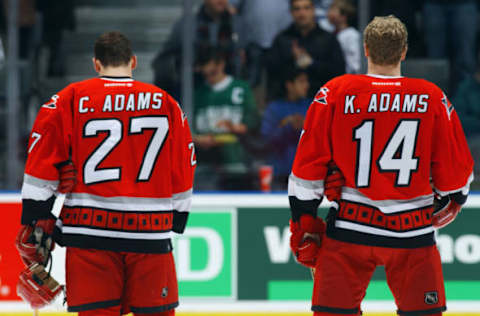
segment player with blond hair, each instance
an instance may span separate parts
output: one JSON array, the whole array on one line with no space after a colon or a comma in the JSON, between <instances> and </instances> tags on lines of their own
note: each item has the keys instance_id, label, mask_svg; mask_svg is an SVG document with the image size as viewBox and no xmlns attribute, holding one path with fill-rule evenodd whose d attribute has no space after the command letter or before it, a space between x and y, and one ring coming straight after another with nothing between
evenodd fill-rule
<instances>
[{"instance_id":1,"label":"player with blond hair","mask_svg":"<svg viewBox=\"0 0 480 316\"><path fill-rule=\"evenodd\" d=\"M312 303L313 315L361 315L360 305L372 275L377 266L384 266L388 285L394 295L398 315L440 315L447 309L440 256L435 244L434 229L443 227L455 219L467 197L473 176L473 161L457 114L445 95L437 86L425 80L401 77L401 63L407 54L407 31L404 24L394 16L374 17L364 31L364 51L368 61L368 73L364 75L345 75L333 79L319 90L308 112L289 181L289 196L292 214L291 227L291 246L298 262L315 269ZM324 195L330 196L331 182L327 177L332 160L346 179L339 195L329 213L326 225L317 215L317 209Z\"/></svg>"}]
</instances>

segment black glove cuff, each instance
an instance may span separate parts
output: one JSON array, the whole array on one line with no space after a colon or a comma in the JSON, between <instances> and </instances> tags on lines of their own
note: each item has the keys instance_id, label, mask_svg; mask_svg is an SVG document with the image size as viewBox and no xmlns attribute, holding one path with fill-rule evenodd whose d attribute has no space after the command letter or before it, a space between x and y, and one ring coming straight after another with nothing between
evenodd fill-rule
<instances>
[{"instance_id":1,"label":"black glove cuff","mask_svg":"<svg viewBox=\"0 0 480 316\"><path fill-rule=\"evenodd\" d=\"M174 211L173 214L173 224L172 231L173 231L179 234L183 234L187 223L189 212L184 212Z\"/></svg>"},{"instance_id":2,"label":"black glove cuff","mask_svg":"<svg viewBox=\"0 0 480 316\"><path fill-rule=\"evenodd\" d=\"M43 219L55 219L55 216L51 213L56 197L52 195L52 197L45 201L40 201L29 199L22 199L22 208L21 225L33 225L36 220Z\"/></svg>"},{"instance_id":3,"label":"black glove cuff","mask_svg":"<svg viewBox=\"0 0 480 316\"><path fill-rule=\"evenodd\" d=\"M317 211L320 204L323 198L319 199L302 201L297 198L293 196L289 196L289 200L290 204L291 214L293 222L298 222L301 216L305 214L313 215L313 217L317 217Z\"/></svg>"},{"instance_id":4,"label":"black glove cuff","mask_svg":"<svg viewBox=\"0 0 480 316\"><path fill-rule=\"evenodd\" d=\"M457 192L449 195L450 199L454 201L458 204L461 205L465 204L465 203L467 199L467 195L463 195L462 192Z\"/></svg>"}]
</instances>

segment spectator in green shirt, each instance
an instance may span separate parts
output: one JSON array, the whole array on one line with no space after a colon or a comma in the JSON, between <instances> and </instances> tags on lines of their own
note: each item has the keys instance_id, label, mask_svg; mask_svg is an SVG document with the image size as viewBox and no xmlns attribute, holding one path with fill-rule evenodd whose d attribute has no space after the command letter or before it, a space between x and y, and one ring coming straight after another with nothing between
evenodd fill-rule
<instances>
[{"instance_id":1,"label":"spectator in green shirt","mask_svg":"<svg viewBox=\"0 0 480 316\"><path fill-rule=\"evenodd\" d=\"M197 152L198 166L196 177L199 190L253 190L254 177L251 171L251 161L242 141L249 137L250 132L257 129L259 121L255 102L249 85L245 82L234 78L225 72L226 60L221 51L210 49L200 56L197 62L197 67L205 79L205 83L195 89L193 126L194 134L193 138L196 145Z\"/></svg>"}]
</instances>

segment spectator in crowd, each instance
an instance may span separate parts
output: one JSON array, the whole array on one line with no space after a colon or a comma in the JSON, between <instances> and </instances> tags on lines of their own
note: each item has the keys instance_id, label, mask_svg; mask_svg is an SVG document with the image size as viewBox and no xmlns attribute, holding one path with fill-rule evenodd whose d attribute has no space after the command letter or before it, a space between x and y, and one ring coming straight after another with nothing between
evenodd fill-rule
<instances>
[{"instance_id":1,"label":"spectator in crowd","mask_svg":"<svg viewBox=\"0 0 480 316\"><path fill-rule=\"evenodd\" d=\"M480 138L480 64L479 64L475 73L465 78L459 85L452 103L455 107L455 109L462 123L467 138L476 137Z\"/></svg>"},{"instance_id":2,"label":"spectator in crowd","mask_svg":"<svg viewBox=\"0 0 480 316\"><path fill-rule=\"evenodd\" d=\"M361 44L361 36L357 29L351 26L351 22L355 15L355 8L349 0L334 0L328 11L328 19L335 27L335 32L343 52L345 60L347 73L359 73L361 65L361 55L362 51Z\"/></svg>"},{"instance_id":3,"label":"spectator in crowd","mask_svg":"<svg viewBox=\"0 0 480 316\"><path fill-rule=\"evenodd\" d=\"M196 175L197 189L202 190L220 189L225 190L253 190L253 179L250 170L249 156L241 141L257 128L258 120L257 112L253 96L248 83L235 79L225 72L226 62L224 55L216 50L210 48L199 59L197 64L206 82L195 89L193 126L194 134L193 139L196 146L198 165Z\"/></svg>"},{"instance_id":4,"label":"spectator in crowd","mask_svg":"<svg viewBox=\"0 0 480 316\"><path fill-rule=\"evenodd\" d=\"M476 72L463 80L458 86L457 92L452 102L461 121L470 149L475 160L474 169L474 176L477 180L480 176L480 98L480 50L478 55Z\"/></svg>"},{"instance_id":5,"label":"spectator in crowd","mask_svg":"<svg viewBox=\"0 0 480 316\"><path fill-rule=\"evenodd\" d=\"M247 77L251 87L255 87L260 83L264 62L264 56L266 52L271 46L276 35L290 25L292 19L289 10L289 0L230 0L230 2L236 9L238 13L240 22L239 33L239 46L243 48L245 55Z\"/></svg>"},{"instance_id":6,"label":"spectator in crowd","mask_svg":"<svg viewBox=\"0 0 480 316\"><path fill-rule=\"evenodd\" d=\"M333 24L329 21L328 16L328 11L333 1L334 0L313 0L315 8L315 13L316 19L318 24L322 29L331 33L334 32L335 28Z\"/></svg>"},{"instance_id":7,"label":"spectator in crowd","mask_svg":"<svg viewBox=\"0 0 480 316\"><path fill-rule=\"evenodd\" d=\"M226 53L227 72L231 72L234 65L234 61L237 36L234 30L233 16L231 12L228 0L204 0L202 5L194 16L191 33L193 33L194 43L194 55L199 56L207 47L214 46ZM154 83L158 86L162 87L176 98L180 97L181 68L182 52L182 39L185 22L182 17L174 25L170 35L163 48L157 55L152 64L154 72ZM197 73L195 79L196 85L201 81L201 76Z\"/></svg>"},{"instance_id":8,"label":"spectator in crowd","mask_svg":"<svg viewBox=\"0 0 480 316\"><path fill-rule=\"evenodd\" d=\"M273 188L279 190L284 190L287 188L288 180L295 154L297 145L303 125L304 121L311 99L307 99L309 87L308 77L305 71L297 68L293 68L287 71L283 81L284 95L281 99L275 100L268 105L264 113L261 128L261 133L267 143L267 148L270 153L269 163L273 165L274 175Z\"/></svg>"},{"instance_id":9,"label":"spectator in crowd","mask_svg":"<svg viewBox=\"0 0 480 316\"><path fill-rule=\"evenodd\" d=\"M74 6L74 0L64 0L60 1L56 0L43 0L38 2L38 9L43 13L43 43L47 46L49 53L48 67L47 74L50 77L61 77L65 75L66 59L66 54L63 45L64 30L74 30L76 25L75 21Z\"/></svg>"},{"instance_id":10,"label":"spectator in crowd","mask_svg":"<svg viewBox=\"0 0 480 316\"><path fill-rule=\"evenodd\" d=\"M294 22L285 30L276 37L268 55L267 62L269 91L273 92L275 96L279 96L282 89L282 82L281 80L284 76L283 70L289 67L298 67L306 71L308 75L310 84L309 97L313 97L318 89L326 82L334 77L345 73L345 64L342 51L335 35L329 33L321 29L317 24L315 18L314 4L312 0L290 0L290 9Z\"/></svg>"},{"instance_id":11,"label":"spectator in crowd","mask_svg":"<svg viewBox=\"0 0 480 316\"><path fill-rule=\"evenodd\" d=\"M477 6L475 0L460 0L456 1L434 0L426 0L424 7L424 16L425 38L428 58L450 58L452 71L450 81L450 93L455 92L458 83L465 79L475 71L475 39L477 28Z\"/></svg>"}]
</instances>

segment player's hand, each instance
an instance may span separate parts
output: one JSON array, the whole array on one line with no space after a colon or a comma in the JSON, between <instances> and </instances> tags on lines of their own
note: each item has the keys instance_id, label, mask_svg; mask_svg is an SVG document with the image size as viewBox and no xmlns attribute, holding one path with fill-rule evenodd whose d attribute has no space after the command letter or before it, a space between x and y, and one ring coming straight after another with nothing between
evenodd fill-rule
<instances>
[{"instance_id":1,"label":"player's hand","mask_svg":"<svg viewBox=\"0 0 480 316\"><path fill-rule=\"evenodd\" d=\"M458 204L455 200L450 198L449 196L444 196L446 197L435 198L434 205L434 210L432 220L432 224L436 229L442 228L451 223L456 217L461 210L462 205Z\"/></svg>"},{"instance_id":2,"label":"player's hand","mask_svg":"<svg viewBox=\"0 0 480 316\"><path fill-rule=\"evenodd\" d=\"M345 184L345 179L342 173L338 168L332 160L328 165L328 169L324 184L324 194L329 201L339 201L341 198L342 188Z\"/></svg>"},{"instance_id":3,"label":"player's hand","mask_svg":"<svg viewBox=\"0 0 480 316\"><path fill-rule=\"evenodd\" d=\"M307 267L314 268L317 260L324 232L325 232L326 226L324 222L321 218L315 218L310 215L302 215L298 222L294 222L290 219L290 229L291 233L290 241L290 245L292 252L299 263Z\"/></svg>"},{"instance_id":4,"label":"player's hand","mask_svg":"<svg viewBox=\"0 0 480 316\"><path fill-rule=\"evenodd\" d=\"M77 175L75 167L72 161L67 161L58 168L59 170L59 179L60 181L57 190L61 193L66 193L71 192L76 184L77 181L76 176Z\"/></svg>"},{"instance_id":5,"label":"player's hand","mask_svg":"<svg viewBox=\"0 0 480 316\"><path fill-rule=\"evenodd\" d=\"M54 248L54 242L52 237L56 219L42 219L36 221L30 225L22 225L18 234L17 235L15 243L18 251L22 260L27 267L34 263L38 263L45 266L48 261L51 252Z\"/></svg>"}]
</instances>

